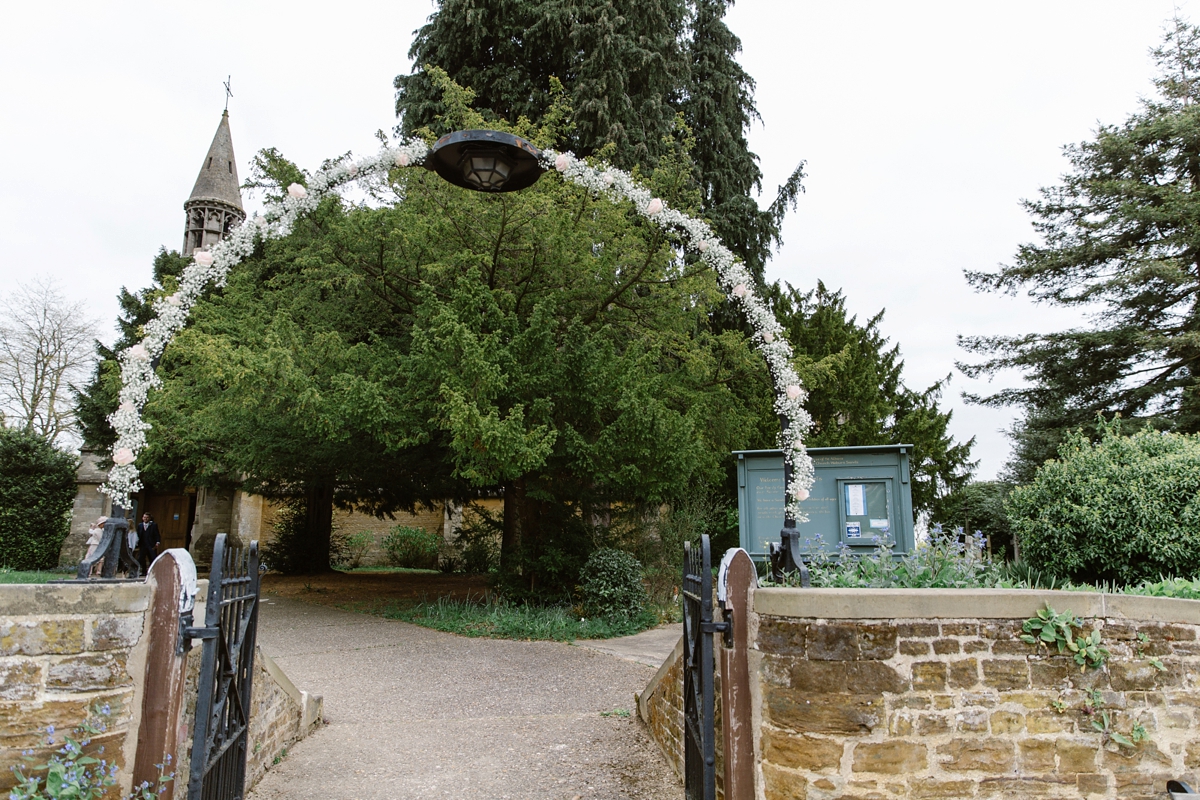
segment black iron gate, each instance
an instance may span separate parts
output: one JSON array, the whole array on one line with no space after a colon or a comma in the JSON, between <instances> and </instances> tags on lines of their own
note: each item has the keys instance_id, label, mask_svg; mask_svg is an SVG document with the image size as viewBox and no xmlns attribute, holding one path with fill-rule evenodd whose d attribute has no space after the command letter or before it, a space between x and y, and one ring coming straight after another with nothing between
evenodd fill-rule
<instances>
[{"instance_id":1,"label":"black iron gate","mask_svg":"<svg viewBox=\"0 0 1200 800\"><path fill-rule=\"evenodd\" d=\"M203 640L187 799L192 800L240 800L244 796L249 721L260 586L257 542L252 542L247 550L228 548L225 534L219 534L214 545L204 628L186 627L184 636Z\"/></svg>"},{"instance_id":2,"label":"black iron gate","mask_svg":"<svg viewBox=\"0 0 1200 800\"><path fill-rule=\"evenodd\" d=\"M713 623L713 584L710 539L702 534L698 548L685 543L683 575L684 736L685 800L716 800L715 774L714 668L713 633L727 629L727 623Z\"/></svg>"}]
</instances>

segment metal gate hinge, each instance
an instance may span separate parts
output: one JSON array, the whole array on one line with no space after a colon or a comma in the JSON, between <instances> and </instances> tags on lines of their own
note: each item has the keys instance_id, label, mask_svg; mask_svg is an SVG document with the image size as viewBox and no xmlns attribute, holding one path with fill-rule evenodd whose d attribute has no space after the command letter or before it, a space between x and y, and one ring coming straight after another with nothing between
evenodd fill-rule
<instances>
[{"instance_id":1,"label":"metal gate hinge","mask_svg":"<svg viewBox=\"0 0 1200 800\"><path fill-rule=\"evenodd\" d=\"M731 622L705 622L701 624L701 631L705 633L722 633L731 630Z\"/></svg>"},{"instance_id":2,"label":"metal gate hinge","mask_svg":"<svg viewBox=\"0 0 1200 800\"><path fill-rule=\"evenodd\" d=\"M182 630L182 634L184 638L193 639L214 639L219 635L220 629L216 626L208 626L204 627L187 627Z\"/></svg>"}]
</instances>

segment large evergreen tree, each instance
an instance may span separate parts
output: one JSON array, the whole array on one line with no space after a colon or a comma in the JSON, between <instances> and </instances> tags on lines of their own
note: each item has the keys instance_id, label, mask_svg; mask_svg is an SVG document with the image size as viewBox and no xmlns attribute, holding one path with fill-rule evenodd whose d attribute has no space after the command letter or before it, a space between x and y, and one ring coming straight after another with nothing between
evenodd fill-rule
<instances>
[{"instance_id":1,"label":"large evergreen tree","mask_svg":"<svg viewBox=\"0 0 1200 800\"><path fill-rule=\"evenodd\" d=\"M789 286L773 297L776 314L796 352L796 369L809 393L806 405L815 422L808 441L811 446L853 446L883 444L911 444L915 449L911 460L913 505L916 512L930 511L937 501L965 485L975 464L969 458L974 439L957 444L947 430L953 413L939 409L938 402L946 381L940 381L920 392L904 386L899 346L891 344L878 328L883 316L882 310L863 325L847 313L841 292L829 290L819 281L817 288L804 294Z\"/></svg>"},{"instance_id":2,"label":"large evergreen tree","mask_svg":"<svg viewBox=\"0 0 1200 800\"><path fill-rule=\"evenodd\" d=\"M584 156L599 153L621 168L651 171L670 144L679 118L695 134L694 175L701 189L702 211L724 243L740 256L760 281L771 250L780 243L780 223L801 189L802 165L795 170L766 209L761 209L753 196L761 189L762 175L757 156L749 150L746 135L757 114L753 99L754 81L735 60L742 44L723 22L730 0L588 0L579 4L562 0L440 0L438 9L417 33L409 54L414 60L414 72L395 78L400 129L410 134L428 125L443 133L441 94L424 68L430 65L444 69L459 84L472 87L486 119L539 119L550 109L552 79L559 80L573 99L572 123L553 144Z\"/></svg>"},{"instance_id":3,"label":"large evergreen tree","mask_svg":"<svg viewBox=\"0 0 1200 800\"><path fill-rule=\"evenodd\" d=\"M1041 199L1025 202L1042 242L1020 246L1015 262L992 273L967 273L968 280L981 291L1025 292L1040 302L1092 311L1088 325L1061 332L963 338L962 346L986 360L959 366L972 378L1014 368L1025 373L1027 386L971 399L992 406L1017 405L1026 413L1014 431L1017 448L1008 469L1015 480L1029 480L1042 461L1053 458L1066 430L1081 426L1095 433L1096 418L1120 416L1138 425L1185 432L1200 431L1200 117L1200 29L1178 20L1154 55L1160 71L1154 82L1159 96L1143 101L1141 110L1119 125L1102 125L1093 139L1065 149L1071 168L1061 185L1042 190Z\"/></svg>"},{"instance_id":4,"label":"large evergreen tree","mask_svg":"<svg viewBox=\"0 0 1200 800\"><path fill-rule=\"evenodd\" d=\"M311 510L337 503L377 512L471 491L502 491L505 502L503 560L510 588L552 598L571 588L587 552L606 534L595 522L656 507L720 481L726 454L745 442L758 412L730 387L767 369L736 330L714 335L706 326L708 305L720 297L713 272L681 261L673 239L629 208L594 196L552 173L519 194L483 195L452 187L430 172L407 170L393 176L399 202L369 209L328 200L285 239L267 244L232 274L226 287L195 306L192 322L162 360L165 385L148 403L145 417L154 424L146 459L181 463L190 474L237 477L247 490L276 495L302 486L323 491L308 498ZM685 151L666 150L649 180L656 194L685 209L697 203ZM482 122L467 105L471 93L443 81L449 124L469 128ZM526 125L517 131L542 143L554 132ZM287 164L267 163L277 182L289 181ZM328 516L311 520L328 536Z\"/></svg>"}]
</instances>

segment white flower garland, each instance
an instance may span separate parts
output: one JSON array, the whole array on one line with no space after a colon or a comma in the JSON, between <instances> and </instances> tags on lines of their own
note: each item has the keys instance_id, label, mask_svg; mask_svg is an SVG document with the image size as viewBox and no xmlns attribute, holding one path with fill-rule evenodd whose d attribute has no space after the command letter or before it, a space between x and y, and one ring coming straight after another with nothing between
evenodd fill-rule
<instances>
[{"instance_id":1,"label":"white flower garland","mask_svg":"<svg viewBox=\"0 0 1200 800\"><path fill-rule=\"evenodd\" d=\"M101 490L109 495L115 505L130 506L130 494L142 488L135 457L146 445L146 432L150 426L140 418L150 390L162 386L152 367L174 335L185 326L190 310L208 284L223 286L230 270L253 252L256 237L276 238L288 235L299 217L314 210L324 197L348 183L384 178L392 168L422 165L430 147L420 140L412 140L359 161L347 160L314 174L307 187L292 183L283 202L269 204L263 216L256 216L251 224L240 225L209 251L198 250L183 273L177 293L154 301L155 317L145 325L143 340L119 353L122 385L118 410L108 417L118 435L112 451L114 466ZM683 233L683 246L715 270L722 289L739 303L755 332L753 341L767 362L776 389L775 410L790 422L777 441L792 466L792 481L787 488L789 517L806 521L799 503L807 498L815 476L803 440L812 420L803 406L806 394L792 365L793 352L771 310L754 294L752 275L717 238L708 224L671 208L632 178L629 173L608 165L592 166L570 153L542 152L544 167L557 170L565 179L613 202L630 201L639 212L663 229Z\"/></svg>"}]
</instances>

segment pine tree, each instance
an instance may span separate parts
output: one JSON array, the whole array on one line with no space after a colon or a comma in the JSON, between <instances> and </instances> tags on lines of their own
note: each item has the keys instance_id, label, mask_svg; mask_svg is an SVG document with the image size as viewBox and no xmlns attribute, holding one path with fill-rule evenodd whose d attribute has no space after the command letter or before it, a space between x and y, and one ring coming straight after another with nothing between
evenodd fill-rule
<instances>
[{"instance_id":1,"label":"pine tree","mask_svg":"<svg viewBox=\"0 0 1200 800\"><path fill-rule=\"evenodd\" d=\"M861 324L847 312L841 291L830 291L820 281L816 289L804 294L789 286L774 297L775 312L795 349L797 370L809 393L806 405L815 422L809 441L810 446L854 446L884 444L911 444L914 448L912 463L914 510L930 510L937 500L965 485L974 466L969 453L975 439L957 444L947 429L953 414L937 406L946 381L940 381L920 392L903 384L899 346L891 344L879 330L883 311Z\"/></svg>"},{"instance_id":2,"label":"pine tree","mask_svg":"<svg viewBox=\"0 0 1200 800\"><path fill-rule=\"evenodd\" d=\"M1020 246L1014 264L993 273L967 273L968 280L980 291L1027 292L1033 299L1053 305L1094 310L1087 325L1056 333L962 338L962 346L987 360L959 366L971 378L1013 368L1024 372L1028 386L970 399L990 406L1020 405L1026 413L1014 432L1017 448L1009 469L1010 477L1027 480L1046 457L1052 457L1066 430L1081 427L1096 435L1096 419L1121 416L1135 425L1185 432L1200 431L1200 195L1200 36L1198 27L1178 21L1153 54L1161 72L1154 82L1160 96L1142 101L1142 108L1119 126L1102 125L1093 139L1064 149L1072 168L1061 185L1042 190L1040 199L1024 203L1043 242Z\"/></svg>"},{"instance_id":3,"label":"pine tree","mask_svg":"<svg viewBox=\"0 0 1200 800\"><path fill-rule=\"evenodd\" d=\"M696 0L687 47L689 74L681 110L697 142L692 151L702 192L705 212L723 243L740 256L761 283L765 266L773 248L781 243L780 224L802 188L803 162L793 172L767 210L761 210L752 195L762 189L762 174L757 156L750 151L746 136L751 124L759 118L753 97L755 82L736 60L742 44L724 22L724 15L734 0Z\"/></svg>"}]
</instances>

